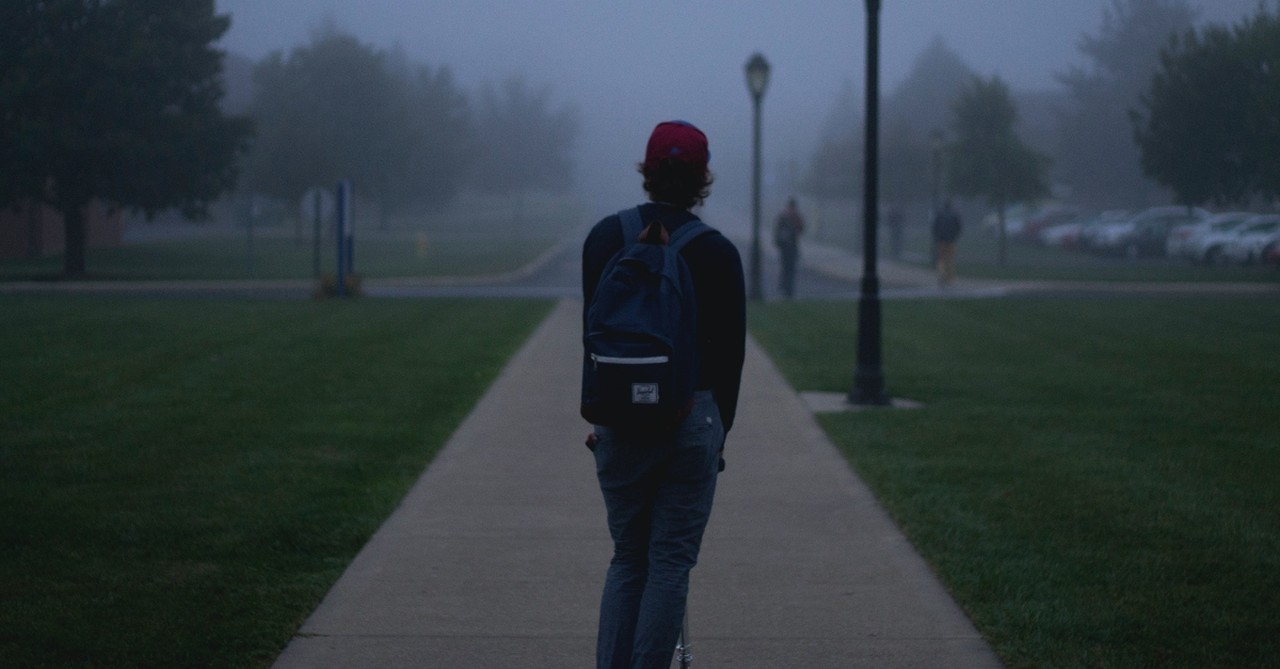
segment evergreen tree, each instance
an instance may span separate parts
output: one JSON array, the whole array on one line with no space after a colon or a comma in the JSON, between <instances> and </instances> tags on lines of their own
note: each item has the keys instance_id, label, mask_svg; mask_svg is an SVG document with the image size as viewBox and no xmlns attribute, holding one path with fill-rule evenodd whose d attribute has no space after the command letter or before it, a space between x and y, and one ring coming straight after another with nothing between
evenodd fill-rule
<instances>
[{"instance_id":1,"label":"evergreen tree","mask_svg":"<svg viewBox=\"0 0 1280 669\"><path fill-rule=\"evenodd\" d=\"M885 105L885 130L882 137L881 191L886 200L892 202L924 201L931 195L932 137L947 128L950 105L975 76L973 70L940 38L935 38L914 63L907 77L895 90Z\"/></svg>"},{"instance_id":2,"label":"evergreen tree","mask_svg":"<svg viewBox=\"0 0 1280 669\"><path fill-rule=\"evenodd\" d=\"M1083 36L1078 47L1089 60L1088 67L1076 67L1058 77L1072 100L1061 116L1059 145L1056 153L1058 178L1071 187L1079 198L1106 206L1148 202L1155 199L1156 188L1142 173L1139 154L1128 115L1148 86L1159 62L1160 52L1174 37L1193 27L1196 14L1186 0L1114 0L1104 13L1100 34Z\"/></svg>"},{"instance_id":3,"label":"evergreen tree","mask_svg":"<svg viewBox=\"0 0 1280 669\"><path fill-rule=\"evenodd\" d=\"M862 147L859 97L852 83L845 82L828 115L821 132L818 147L810 160L807 176L803 180L803 190L819 199L850 199L858 197L861 191L862 169Z\"/></svg>"}]
</instances>

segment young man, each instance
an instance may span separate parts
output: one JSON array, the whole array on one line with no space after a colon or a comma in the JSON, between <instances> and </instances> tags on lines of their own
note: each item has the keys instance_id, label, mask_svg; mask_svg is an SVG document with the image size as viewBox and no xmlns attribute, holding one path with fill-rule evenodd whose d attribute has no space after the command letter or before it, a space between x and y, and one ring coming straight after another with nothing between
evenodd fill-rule
<instances>
[{"instance_id":1,"label":"young man","mask_svg":"<svg viewBox=\"0 0 1280 669\"><path fill-rule=\"evenodd\" d=\"M602 594L597 647L598 669L669 667L685 612L689 573L695 564L710 512L726 434L734 423L745 346L745 294L742 264L735 246L716 230L695 237L679 252L690 270L696 301L697 379L692 410L675 430L655 431L595 426L589 442L593 449L615 549ZM644 225L657 221L669 234L696 219L691 210L705 201L712 181L706 135L689 123L673 121L659 124L651 134L640 170L650 201L639 208ZM584 321L606 264L624 245L620 216L612 215L595 224L583 246Z\"/></svg>"}]
</instances>

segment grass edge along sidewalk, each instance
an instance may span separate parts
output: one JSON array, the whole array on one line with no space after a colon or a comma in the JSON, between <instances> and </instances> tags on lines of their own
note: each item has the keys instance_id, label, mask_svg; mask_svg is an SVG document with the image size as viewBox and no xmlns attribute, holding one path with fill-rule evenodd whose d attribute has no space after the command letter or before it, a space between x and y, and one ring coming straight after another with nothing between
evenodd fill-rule
<instances>
[{"instance_id":1,"label":"grass edge along sidewalk","mask_svg":"<svg viewBox=\"0 0 1280 669\"><path fill-rule=\"evenodd\" d=\"M906 301L885 304L885 374L892 394L925 402L921 411L826 414L820 422L1010 667L1068 666L1273 667L1280 641L1280 491L1274 483L1280 464L1280 397L1274 390L1280 374L1280 303L1273 299L1116 299L1093 301L1078 300ZM752 312L752 331L798 390L848 391L854 367L856 304L796 303L768 305Z\"/></svg>"},{"instance_id":2,"label":"grass edge along sidewalk","mask_svg":"<svg viewBox=\"0 0 1280 669\"><path fill-rule=\"evenodd\" d=\"M0 336L0 406L0 545L0 666L183 666L238 667L267 666L408 488L524 339L549 311L551 302L483 300L308 302L0 297L7 324Z\"/></svg>"}]
</instances>

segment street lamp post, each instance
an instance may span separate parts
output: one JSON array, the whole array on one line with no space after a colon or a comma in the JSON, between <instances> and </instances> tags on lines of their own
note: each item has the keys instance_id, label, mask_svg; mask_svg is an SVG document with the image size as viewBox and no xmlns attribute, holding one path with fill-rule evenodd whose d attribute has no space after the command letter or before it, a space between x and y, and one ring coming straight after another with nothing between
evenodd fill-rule
<instances>
[{"instance_id":1,"label":"street lamp post","mask_svg":"<svg viewBox=\"0 0 1280 669\"><path fill-rule=\"evenodd\" d=\"M881 362L881 314L877 268L879 133L879 20L881 0L866 0L867 16L866 105L864 185L864 241L863 248L864 268L859 306L858 347L854 386L848 394L849 402L856 405L877 406L889 405L890 401L886 393Z\"/></svg>"},{"instance_id":2,"label":"street lamp post","mask_svg":"<svg viewBox=\"0 0 1280 669\"><path fill-rule=\"evenodd\" d=\"M753 199L752 214L752 239L749 296L752 301L762 301L763 295L761 268L761 244L760 237L761 215L761 102L769 80L770 66L761 53L754 53L745 65L747 85L753 102L753 150L752 195Z\"/></svg>"}]
</instances>

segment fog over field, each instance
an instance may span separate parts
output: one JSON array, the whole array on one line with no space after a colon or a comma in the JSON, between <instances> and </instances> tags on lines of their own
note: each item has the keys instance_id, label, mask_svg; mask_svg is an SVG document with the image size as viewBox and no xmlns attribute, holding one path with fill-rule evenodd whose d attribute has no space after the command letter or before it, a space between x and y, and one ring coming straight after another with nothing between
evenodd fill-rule
<instances>
[{"instance_id":1,"label":"fog over field","mask_svg":"<svg viewBox=\"0 0 1280 669\"><path fill-rule=\"evenodd\" d=\"M232 15L232 27L221 43L228 51L254 59L306 43L314 30L328 22L379 48L400 47L410 58L434 66L447 65L468 89L520 75L535 85L550 85L558 102L576 107L582 124L576 145L576 189L593 210L629 204L642 196L633 170L649 131L658 120L681 117L699 125L709 134L718 185L709 205L726 217L738 218L747 204L752 110L742 68L753 51L764 53L774 69L764 101L764 160L767 183L776 191L785 190L789 164L803 171L840 90L851 87L862 100L866 3L847 0L805 0L796 4L747 0L650 1L578 0L427 2L405 0L217 0L218 11ZM1088 63L1077 48L1082 35L1098 33L1111 0L965 0L884 0L882 14L882 79L886 95L904 78L916 57L939 37L980 75L999 75L1017 91L1060 90L1054 75ZM1257 0L1192 0L1203 22L1234 23L1257 8Z\"/></svg>"}]
</instances>

